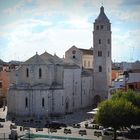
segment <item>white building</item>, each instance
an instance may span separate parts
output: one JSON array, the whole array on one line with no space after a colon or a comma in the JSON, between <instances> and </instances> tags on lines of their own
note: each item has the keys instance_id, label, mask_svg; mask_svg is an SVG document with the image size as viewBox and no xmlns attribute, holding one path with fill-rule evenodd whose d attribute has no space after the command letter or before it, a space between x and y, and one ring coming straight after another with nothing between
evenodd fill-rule
<instances>
[{"instance_id":1,"label":"white building","mask_svg":"<svg viewBox=\"0 0 140 140\"><path fill-rule=\"evenodd\" d=\"M11 73L11 85L9 89L8 98L8 115L20 116L41 117L45 117L49 115L62 115L68 113L97 104L101 100L107 98L109 86L111 82L111 38L110 23L104 12L104 8L101 7L100 13L94 24L94 53L92 49L80 49L74 46L73 46L66 52L64 60L55 55L53 56L46 52L40 55L37 54L32 57L26 61L16 70Z\"/></svg>"},{"instance_id":2,"label":"white building","mask_svg":"<svg viewBox=\"0 0 140 140\"><path fill-rule=\"evenodd\" d=\"M131 62L131 68L130 65L129 65L129 69L128 67L124 67L126 71L124 71L123 75L120 75L113 83L113 88L114 90L121 89L127 89L125 90L130 89L137 91L139 91L140 89L140 63L139 61L135 61L137 62L132 63ZM125 64L127 64L126 62ZM127 63L129 64L130 64L130 63ZM128 75L125 75L126 74Z\"/></svg>"}]
</instances>

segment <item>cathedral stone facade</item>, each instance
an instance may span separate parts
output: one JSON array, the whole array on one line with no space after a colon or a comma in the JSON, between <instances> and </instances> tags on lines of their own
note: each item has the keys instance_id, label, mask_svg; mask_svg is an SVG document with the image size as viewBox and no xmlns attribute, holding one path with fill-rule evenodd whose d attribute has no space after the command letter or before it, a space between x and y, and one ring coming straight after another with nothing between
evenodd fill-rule
<instances>
[{"instance_id":1,"label":"cathedral stone facade","mask_svg":"<svg viewBox=\"0 0 140 140\"><path fill-rule=\"evenodd\" d=\"M110 84L111 84L111 36L110 23L104 12L104 8L101 6L99 17L95 20L94 27L93 37L94 43L94 48L86 49L81 49L73 46L68 50L66 51L64 59L60 59L58 56L49 54L50 53L45 52L39 56L37 53L32 57L23 63L18 69L11 72L11 79L9 91L8 96L8 116L22 116L39 117L56 116L74 112L83 108L90 107L97 104L102 100L107 98Z\"/></svg>"}]
</instances>

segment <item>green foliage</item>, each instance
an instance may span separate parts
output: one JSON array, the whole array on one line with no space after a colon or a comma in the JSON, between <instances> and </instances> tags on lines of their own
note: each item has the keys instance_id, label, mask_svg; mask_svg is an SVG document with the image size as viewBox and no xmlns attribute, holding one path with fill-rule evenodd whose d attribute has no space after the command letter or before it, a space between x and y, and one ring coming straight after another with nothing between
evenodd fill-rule
<instances>
[{"instance_id":1,"label":"green foliage","mask_svg":"<svg viewBox=\"0 0 140 140\"><path fill-rule=\"evenodd\" d=\"M122 127L129 127L132 125L140 125L140 92L139 94L134 92L135 91L130 90L126 92L121 90L119 91L118 91L113 95L111 99L104 101L99 105L99 110L95 117L96 122L104 126L105 127L113 127L114 129L114 139L116 139L116 130Z\"/></svg>"},{"instance_id":2,"label":"green foliage","mask_svg":"<svg viewBox=\"0 0 140 140\"><path fill-rule=\"evenodd\" d=\"M121 91L117 91L112 97L112 100L116 99L120 99L120 98L124 100L126 100L130 102L134 105L138 107L139 109L140 107L140 93L137 93L132 90L128 90L127 92L123 91L119 90Z\"/></svg>"},{"instance_id":3,"label":"green foliage","mask_svg":"<svg viewBox=\"0 0 140 140\"><path fill-rule=\"evenodd\" d=\"M138 107L137 109L132 103L122 99L118 99L120 100L111 100L105 101L100 104L98 114L97 112L96 118L95 118L98 123L106 127L114 127L112 128L117 129L121 127L126 126L128 127L133 124L133 119L135 118L138 111Z\"/></svg>"}]
</instances>

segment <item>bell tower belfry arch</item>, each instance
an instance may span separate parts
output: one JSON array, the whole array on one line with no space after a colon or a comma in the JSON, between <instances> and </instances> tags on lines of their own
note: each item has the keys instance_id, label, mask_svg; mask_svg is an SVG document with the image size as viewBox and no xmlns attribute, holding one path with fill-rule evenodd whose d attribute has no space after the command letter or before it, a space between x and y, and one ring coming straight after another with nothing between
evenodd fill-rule
<instances>
[{"instance_id":1,"label":"bell tower belfry arch","mask_svg":"<svg viewBox=\"0 0 140 140\"><path fill-rule=\"evenodd\" d=\"M104 12L104 8L102 5L100 9L100 13L99 15L95 20L93 28L93 45L94 47L93 52L94 60L93 69L94 67L93 74L93 88L94 96L100 96L101 100L107 99L108 97L109 87L111 84L111 47L111 24L109 20Z\"/></svg>"}]
</instances>

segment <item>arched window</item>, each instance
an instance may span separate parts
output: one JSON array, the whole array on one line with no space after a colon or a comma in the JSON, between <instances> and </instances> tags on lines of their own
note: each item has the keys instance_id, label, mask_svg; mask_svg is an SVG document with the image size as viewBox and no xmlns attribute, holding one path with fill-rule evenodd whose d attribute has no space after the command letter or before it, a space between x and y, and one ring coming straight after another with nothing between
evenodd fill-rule
<instances>
[{"instance_id":1,"label":"arched window","mask_svg":"<svg viewBox=\"0 0 140 140\"><path fill-rule=\"evenodd\" d=\"M88 67L90 67L90 61L88 61Z\"/></svg>"},{"instance_id":2,"label":"arched window","mask_svg":"<svg viewBox=\"0 0 140 140\"><path fill-rule=\"evenodd\" d=\"M73 55L73 59L75 59L75 55Z\"/></svg>"},{"instance_id":3,"label":"arched window","mask_svg":"<svg viewBox=\"0 0 140 140\"><path fill-rule=\"evenodd\" d=\"M102 72L102 66L99 66L99 72Z\"/></svg>"},{"instance_id":4,"label":"arched window","mask_svg":"<svg viewBox=\"0 0 140 140\"><path fill-rule=\"evenodd\" d=\"M102 56L102 51L98 51L98 56L102 57L100 56Z\"/></svg>"},{"instance_id":5,"label":"arched window","mask_svg":"<svg viewBox=\"0 0 140 140\"><path fill-rule=\"evenodd\" d=\"M102 25L99 27L102 29L105 27Z\"/></svg>"},{"instance_id":6,"label":"arched window","mask_svg":"<svg viewBox=\"0 0 140 140\"><path fill-rule=\"evenodd\" d=\"M42 76L42 70L43 69L39 68L39 78L43 77Z\"/></svg>"},{"instance_id":7,"label":"arched window","mask_svg":"<svg viewBox=\"0 0 140 140\"><path fill-rule=\"evenodd\" d=\"M96 28L96 30L99 30L99 25L97 25Z\"/></svg>"},{"instance_id":8,"label":"arched window","mask_svg":"<svg viewBox=\"0 0 140 140\"><path fill-rule=\"evenodd\" d=\"M110 55L109 50L108 52L108 58Z\"/></svg>"},{"instance_id":9,"label":"arched window","mask_svg":"<svg viewBox=\"0 0 140 140\"><path fill-rule=\"evenodd\" d=\"M26 77L29 77L29 69L27 67L26 72Z\"/></svg>"},{"instance_id":10,"label":"arched window","mask_svg":"<svg viewBox=\"0 0 140 140\"><path fill-rule=\"evenodd\" d=\"M110 44L110 39L107 39L107 43Z\"/></svg>"},{"instance_id":11,"label":"arched window","mask_svg":"<svg viewBox=\"0 0 140 140\"><path fill-rule=\"evenodd\" d=\"M73 49L72 54L76 54L76 50L74 50Z\"/></svg>"},{"instance_id":12,"label":"arched window","mask_svg":"<svg viewBox=\"0 0 140 140\"><path fill-rule=\"evenodd\" d=\"M84 60L84 67L88 66L86 64L86 60Z\"/></svg>"},{"instance_id":13,"label":"arched window","mask_svg":"<svg viewBox=\"0 0 140 140\"><path fill-rule=\"evenodd\" d=\"M101 44L101 39L99 39L99 44Z\"/></svg>"},{"instance_id":14,"label":"arched window","mask_svg":"<svg viewBox=\"0 0 140 140\"><path fill-rule=\"evenodd\" d=\"M29 107L28 106L28 98L26 96L25 101L25 108Z\"/></svg>"},{"instance_id":15,"label":"arched window","mask_svg":"<svg viewBox=\"0 0 140 140\"><path fill-rule=\"evenodd\" d=\"M42 107L46 106L45 105L45 101L43 97L42 99Z\"/></svg>"}]
</instances>

